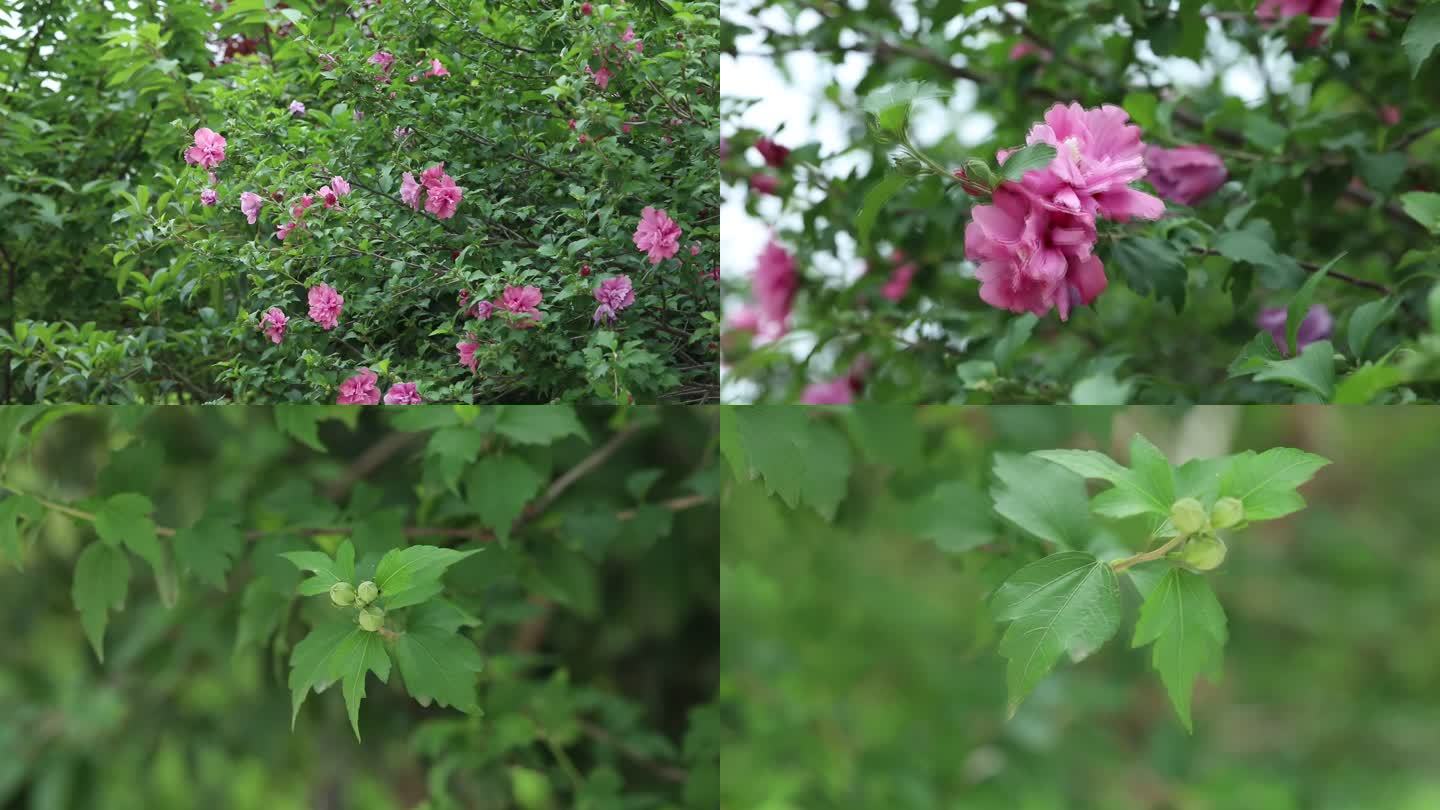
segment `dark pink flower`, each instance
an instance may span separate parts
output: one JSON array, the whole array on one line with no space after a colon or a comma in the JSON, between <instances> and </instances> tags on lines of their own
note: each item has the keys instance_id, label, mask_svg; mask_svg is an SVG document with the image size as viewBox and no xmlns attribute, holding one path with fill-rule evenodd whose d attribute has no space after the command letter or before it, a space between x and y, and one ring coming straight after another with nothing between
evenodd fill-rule
<instances>
[{"instance_id":1,"label":"dark pink flower","mask_svg":"<svg viewBox=\"0 0 1440 810\"><path fill-rule=\"evenodd\" d=\"M1027 144L1046 143L1056 148L1057 155L1046 168L1027 172L1019 182L1044 205L1052 210L1094 217L1098 214L1121 222L1132 218L1157 219L1164 213L1164 203L1157 198L1129 187L1129 183L1143 178L1146 172L1139 127L1128 124L1128 115L1122 108L1110 105L1088 110L1073 102L1069 105L1056 104L1046 112L1044 122L1033 127L1027 137Z\"/></svg>"},{"instance_id":2,"label":"dark pink flower","mask_svg":"<svg viewBox=\"0 0 1440 810\"><path fill-rule=\"evenodd\" d=\"M1065 321L1074 305L1090 303L1108 284L1100 260L1091 254L1097 235L1092 217L1053 210L1018 184L1004 183L994 191L993 204L976 206L965 232L966 257L979 264L976 274L981 282L980 298L993 306L1016 312L1029 312L1042 316L1054 307Z\"/></svg>"},{"instance_id":3,"label":"dark pink flower","mask_svg":"<svg viewBox=\"0 0 1440 810\"><path fill-rule=\"evenodd\" d=\"M585 2L581 4L580 10L582 15L589 16L591 15L593 10L590 2Z\"/></svg>"},{"instance_id":4,"label":"dark pink flower","mask_svg":"<svg viewBox=\"0 0 1440 810\"><path fill-rule=\"evenodd\" d=\"M421 202L420 197L422 186L417 183L410 172L405 172L402 176L402 183L400 191L402 201L411 206L412 209L419 210Z\"/></svg>"},{"instance_id":5,"label":"dark pink flower","mask_svg":"<svg viewBox=\"0 0 1440 810\"><path fill-rule=\"evenodd\" d=\"M443 162L421 171L420 183L428 189L432 189L444 185L453 185L453 180L449 178L444 171L444 164Z\"/></svg>"},{"instance_id":6,"label":"dark pink flower","mask_svg":"<svg viewBox=\"0 0 1440 810\"><path fill-rule=\"evenodd\" d=\"M210 188L206 188L200 192L200 199L203 206L213 206L217 204L218 200L218 196L215 190Z\"/></svg>"},{"instance_id":7,"label":"dark pink flower","mask_svg":"<svg viewBox=\"0 0 1440 810\"><path fill-rule=\"evenodd\" d=\"M1399 108L1393 105L1383 105L1379 111L1379 116L1382 122L1388 126L1394 126L1400 122L1402 114Z\"/></svg>"},{"instance_id":8,"label":"dark pink flower","mask_svg":"<svg viewBox=\"0 0 1440 810\"><path fill-rule=\"evenodd\" d=\"M689 247L689 252L692 257L699 255L701 248L700 244L697 242L693 242Z\"/></svg>"},{"instance_id":9,"label":"dark pink flower","mask_svg":"<svg viewBox=\"0 0 1440 810\"><path fill-rule=\"evenodd\" d=\"M1018 61L1030 55L1034 54L1042 61L1046 62L1050 61L1052 54L1048 49L1042 48L1027 40L1022 40L1014 45L1008 54L1008 58L1012 61Z\"/></svg>"},{"instance_id":10,"label":"dark pink flower","mask_svg":"<svg viewBox=\"0 0 1440 810\"><path fill-rule=\"evenodd\" d=\"M323 203L323 207L327 209L338 207L338 196L328 185L320 188L317 192Z\"/></svg>"},{"instance_id":11,"label":"dark pink flower","mask_svg":"<svg viewBox=\"0 0 1440 810\"><path fill-rule=\"evenodd\" d=\"M432 59L429 70L424 74L429 77L441 77L450 75L448 71L438 59Z\"/></svg>"},{"instance_id":12,"label":"dark pink flower","mask_svg":"<svg viewBox=\"0 0 1440 810\"><path fill-rule=\"evenodd\" d=\"M627 24L627 28L619 40L627 43L635 40L635 32L632 25Z\"/></svg>"},{"instance_id":13,"label":"dark pink flower","mask_svg":"<svg viewBox=\"0 0 1440 810\"><path fill-rule=\"evenodd\" d=\"M367 368L360 368L358 373L341 383L336 401L337 404L361 404L368 405L379 404L381 397L377 384L378 378L375 372Z\"/></svg>"},{"instance_id":14,"label":"dark pink flower","mask_svg":"<svg viewBox=\"0 0 1440 810\"><path fill-rule=\"evenodd\" d=\"M609 82L613 75L607 66L602 66L599 70L594 72L594 79L597 86L602 90L607 88Z\"/></svg>"},{"instance_id":15,"label":"dark pink flower","mask_svg":"<svg viewBox=\"0 0 1440 810\"><path fill-rule=\"evenodd\" d=\"M1308 311L1297 330L1296 339L1296 351L1301 351L1309 344L1326 339L1331 335L1334 321L1328 309L1323 304L1314 304ZM1264 308L1257 317L1257 324L1261 329L1270 333L1276 346L1282 355L1289 355L1286 336L1287 308Z\"/></svg>"},{"instance_id":16,"label":"dark pink flower","mask_svg":"<svg viewBox=\"0 0 1440 810\"><path fill-rule=\"evenodd\" d=\"M599 323L602 319L613 323L620 311L633 304L635 299L630 278L623 275L604 280L594 291L594 297L599 303L591 321Z\"/></svg>"},{"instance_id":17,"label":"dark pink flower","mask_svg":"<svg viewBox=\"0 0 1440 810\"><path fill-rule=\"evenodd\" d=\"M881 292L882 296L893 302L898 302L904 297L918 268L914 262L907 261L903 253L897 250L892 253L891 260L894 266L890 276L883 286Z\"/></svg>"},{"instance_id":18,"label":"dark pink flower","mask_svg":"<svg viewBox=\"0 0 1440 810\"><path fill-rule=\"evenodd\" d=\"M241 192L240 199L242 212L246 217L249 224L255 224L257 220L259 212L263 204L263 197L252 192Z\"/></svg>"},{"instance_id":19,"label":"dark pink flower","mask_svg":"<svg viewBox=\"0 0 1440 810\"><path fill-rule=\"evenodd\" d=\"M306 210L314 204L314 197L308 193L302 195L300 199L296 205L292 206L292 217L298 220L304 217Z\"/></svg>"},{"instance_id":20,"label":"dark pink flower","mask_svg":"<svg viewBox=\"0 0 1440 810\"><path fill-rule=\"evenodd\" d=\"M477 373L477 359L475 356L476 351L479 347L479 343L475 339L474 334L468 334L465 339L456 344L459 357L459 363L471 370L472 374Z\"/></svg>"},{"instance_id":21,"label":"dark pink flower","mask_svg":"<svg viewBox=\"0 0 1440 810\"><path fill-rule=\"evenodd\" d=\"M647 206L642 211L641 220L632 238L635 245L639 250L647 252L650 262L657 265L665 259L675 256L679 249L679 242L682 232L680 226L667 216L666 211Z\"/></svg>"},{"instance_id":22,"label":"dark pink flower","mask_svg":"<svg viewBox=\"0 0 1440 810\"><path fill-rule=\"evenodd\" d=\"M791 150L766 137L762 137L756 141L755 146L767 165L776 168L781 168L785 165Z\"/></svg>"},{"instance_id":23,"label":"dark pink flower","mask_svg":"<svg viewBox=\"0 0 1440 810\"><path fill-rule=\"evenodd\" d=\"M422 404L424 400L420 395L416 383L394 383L383 397L384 404L395 405L417 405Z\"/></svg>"},{"instance_id":24,"label":"dark pink flower","mask_svg":"<svg viewBox=\"0 0 1440 810\"><path fill-rule=\"evenodd\" d=\"M752 284L752 294L757 307L760 320L759 330L778 337L788 331L788 321L799 282L794 257L780 245L772 239L759 254Z\"/></svg>"},{"instance_id":25,"label":"dark pink flower","mask_svg":"<svg viewBox=\"0 0 1440 810\"><path fill-rule=\"evenodd\" d=\"M185 161L189 164L202 166L208 169L212 169L220 164L225 158L226 139L208 128L201 127L194 134L194 145L185 152Z\"/></svg>"},{"instance_id":26,"label":"dark pink flower","mask_svg":"<svg viewBox=\"0 0 1440 810\"><path fill-rule=\"evenodd\" d=\"M374 54L368 59L370 63L380 65L381 69L386 73L390 71L394 61L393 55L387 52L382 51Z\"/></svg>"},{"instance_id":27,"label":"dark pink flower","mask_svg":"<svg viewBox=\"0 0 1440 810\"><path fill-rule=\"evenodd\" d=\"M1301 15L1305 15L1317 19L1332 19L1338 16L1344 0L1260 0L1255 12L1257 17L1272 19L1278 17L1285 18Z\"/></svg>"},{"instance_id":28,"label":"dark pink flower","mask_svg":"<svg viewBox=\"0 0 1440 810\"><path fill-rule=\"evenodd\" d=\"M749 186L751 190L757 193L767 195L776 195L779 187L779 179L772 175L759 172L751 175L749 179Z\"/></svg>"},{"instance_id":29,"label":"dark pink flower","mask_svg":"<svg viewBox=\"0 0 1440 810\"><path fill-rule=\"evenodd\" d=\"M308 289L309 317L320 325L324 330L329 331L336 326L343 307L344 299L334 288L327 284L322 284Z\"/></svg>"},{"instance_id":30,"label":"dark pink flower","mask_svg":"<svg viewBox=\"0 0 1440 810\"><path fill-rule=\"evenodd\" d=\"M542 297L542 292L535 286L507 286L501 297L500 306L508 312L531 316L527 319L511 320L511 326L518 328L528 328L535 325L542 317L542 313L537 309Z\"/></svg>"},{"instance_id":31,"label":"dark pink flower","mask_svg":"<svg viewBox=\"0 0 1440 810\"><path fill-rule=\"evenodd\" d=\"M266 335L276 344L281 344L289 319L279 307L270 307L261 318L261 326Z\"/></svg>"},{"instance_id":32,"label":"dark pink flower","mask_svg":"<svg viewBox=\"0 0 1440 810\"><path fill-rule=\"evenodd\" d=\"M484 321L489 319L492 315L494 311L494 304L487 300L481 300L472 306L469 311L469 315L474 318Z\"/></svg>"},{"instance_id":33,"label":"dark pink flower","mask_svg":"<svg viewBox=\"0 0 1440 810\"><path fill-rule=\"evenodd\" d=\"M1192 145L1171 149L1149 146L1145 152L1145 160L1149 173L1149 180L1164 199L1183 205L1194 205L1214 193L1226 180L1228 176L1224 162L1210 147L1202 145Z\"/></svg>"}]
</instances>

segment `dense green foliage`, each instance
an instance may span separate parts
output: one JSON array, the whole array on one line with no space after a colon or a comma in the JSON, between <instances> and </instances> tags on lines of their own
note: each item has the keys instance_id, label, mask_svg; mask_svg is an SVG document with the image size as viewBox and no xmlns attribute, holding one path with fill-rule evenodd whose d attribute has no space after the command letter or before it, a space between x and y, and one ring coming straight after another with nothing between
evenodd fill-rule
<instances>
[{"instance_id":1,"label":"dense green foliage","mask_svg":"<svg viewBox=\"0 0 1440 810\"><path fill-rule=\"evenodd\" d=\"M726 336L727 356L740 396L766 402L795 401L809 384L851 375L862 399L884 402L1073 402L1083 404L1230 402L1399 402L1440 397L1437 328L1430 301L1440 266L1440 115L1440 3L1323 2L1047 0L1024 3L942 0L903 5L757 0L727 5L724 47L739 59L819 66L812 120L828 144L746 113L763 92L726 86L728 156L721 171L752 214L777 228L777 242L796 257L798 271L788 335L778 339L739 325ZM1160 220L1101 221L1093 254L1103 260L1108 287L1069 317L1018 315L982 302L967 228L1002 174L996 153L1022 145L1053 104L1123 107L1149 146L1209 148L1228 173L1228 183L1185 205L1171 197ZM1334 320L1286 358L1256 321L1264 309L1290 310L1291 330L1318 303ZM763 285L734 285L728 318L764 297ZM794 150L783 161L761 162L762 137ZM1281 6L1310 8L1319 16L1276 19ZM771 178L780 204L754 189L756 177ZM1155 162L1149 172L1135 187L1158 192Z\"/></svg>"},{"instance_id":2,"label":"dense green foliage","mask_svg":"<svg viewBox=\"0 0 1440 810\"><path fill-rule=\"evenodd\" d=\"M721 700L738 723L722 751L722 808L854 807L1157 810L1347 808L1421 810L1440 800L1433 760L1440 708L1432 687L1440 672L1433 654L1437 575L1426 527L1435 519L1435 412L1423 410L1284 408L974 408L859 405L799 415L807 443L826 446L833 477L824 488L790 490L792 471L751 450L747 439L799 411L791 407L726 409L721 435L733 468L722 485ZM1208 534L1224 538L1229 552L1218 560L1185 550ZM1242 502L1247 526L1218 503L1226 494ZM1168 526L1196 530L1186 545L1172 545ZM1160 508L1191 495L1200 507Z\"/></svg>"},{"instance_id":3,"label":"dense green foliage","mask_svg":"<svg viewBox=\"0 0 1440 810\"><path fill-rule=\"evenodd\" d=\"M0 656L0 805L35 808L376 808L713 808L718 774L717 646L715 410L556 406L440 406L362 411L333 406L190 408L11 407L0 411L0 604L8 632Z\"/></svg>"},{"instance_id":4,"label":"dense green foliage","mask_svg":"<svg viewBox=\"0 0 1440 810\"><path fill-rule=\"evenodd\" d=\"M10 284L0 342L11 369L7 399L20 402L335 401L338 384L364 367L378 372L383 384L415 382L426 401L491 402L713 400L716 396L718 219L716 177L717 13L714 3L446 2L320 2L117 3L114 11L71 0L24 0L9 15L20 36L0 40L0 70L9 80L0 108L9 123L0 136L0 243ZM401 202L402 177L440 164L465 195L445 218ZM682 229L678 254L652 265L631 240L646 206L666 210ZM543 294L538 328L511 328L511 317L471 318L470 305L528 285ZM633 282L635 301L611 323L593 323L598 284L623 275ZM324 283L345 298L338 326L326 331L306 316L306 290ZM210 169L185 163L184 153L201 127L226 138L225 158ZM260 317L273 306L290 318L282 344L260 332ZM326 208L320 190L344 177L354 190ZM242 192L264 199L255 225L240 210ZM461 364L457 343L476 343L474 371ZM298 218L304 224L281 242L276 228ZM307 194L315 201L301 218L291 213ZM385 69L370 60L382 51L394 59Z\"/></svg>"}]
</instances>

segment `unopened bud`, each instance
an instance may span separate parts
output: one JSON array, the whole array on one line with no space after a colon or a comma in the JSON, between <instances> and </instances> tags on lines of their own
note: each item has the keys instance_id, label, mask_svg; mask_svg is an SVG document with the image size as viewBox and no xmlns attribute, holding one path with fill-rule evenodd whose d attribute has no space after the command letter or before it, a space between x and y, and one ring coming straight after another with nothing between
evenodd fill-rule
<instances>
[{"instance_id":1,"label":"unopened bud","mask_svg":"<svg viewBox=\"0 0 1440 810\"><path fill-rule=\"evenodd\" d=\"M954 170L953 175L965 191L972 196L981 197L990 196L996 184L996 179L993 172L985 161L977 159L966 160L962 168Z\"/></svg>"},{"instance_id":2,"label":"unopened bud","mask_svg":"<svg viewBox=\"0 0 1440 810\"><path fill-rule=\"evenodd\" d=\"M1183 498L1172 505L1170 516L1173 526L1182 534L1189 535L1198 532L1206 526L1207 515L1204 506L1197 500L1193 498Z\"/></svg>"},{"instance_id":3,"label":"unopened bud","mask_svg":"<svg viewBox=\"0 0 1440 810\"><path fill-rule=\"evenodd\" d=\"M367 606L361 610L358 616L358 621L361 628L368 632L374 632L378 630L383 626L385 613L380 608L373 606Z\"/></svg>"},{"instance_id":4,"label":"unopened bud","mask_svg":"<svg viewBox=\"0 0 1440 810\"><path fill-rule=\"evenodd\" d=\"M1244 509L1243 502L1233 497L1225 497L1217 501L1211 513L1211 522L1213 527L1217 529L1224 529L1234 527L1244 521Z\"/></svg>"},{"instance_id":5,"label":"unopened bud","mask_svg":"<svg viewBox=\"0 0 1440 810\"><path fill-rule=\"evenodd\" d=\"M343 607L351 605L356 600L356 590L350 583L344 582L336 582L329 590L330 596L334 605Z\"/></svg>"},{"instance_id":6,"label":"unopened bud","mask_svg":"<svg viewBox=\"0 0 1440 810\"><path fill-rule=\"evenodd\" d=\"M1227 552L1227 547L1223 540L1213 535L1200 535L1189 539L1179 553L1179 560L1188 567L1197 571L1208 571L1217 568L1225 559Z\"/></svg>"},{"instance_id":7,"label":"unopened bud","mask_svg":"<svg viewBox=\"0 0 1440 810\"><path fill-rule=\"evenodd\" d=\"M362 606L370 605L378 596L378 588L373 581L366 580L360 584L356 594L358 603Z\"/></svg>"}]
</instances>

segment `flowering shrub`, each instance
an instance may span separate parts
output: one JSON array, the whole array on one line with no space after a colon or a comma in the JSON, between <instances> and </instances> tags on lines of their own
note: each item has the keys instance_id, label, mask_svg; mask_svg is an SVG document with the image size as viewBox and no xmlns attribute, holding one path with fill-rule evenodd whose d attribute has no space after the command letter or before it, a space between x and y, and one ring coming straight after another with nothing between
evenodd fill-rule
<instances>
[{"instance_id":1,"label":"flowering shrub","mask_svg":"<svg viewBox=\"0 0 1440 810\"><path fill-rule=\"evenodd\" d=\"M134 25L112 52L143 70L171 47L168 23L186 24L186 45L197 35L210 61L184 76L182 110L168 110L151 166L114 190L120 233L110 238L111 298L118 289L126 322L178 333L204 327L205 356L171 360L175 375L153 365L104 371L124 376L128 398L164 397L177 390L202 400L334 402L342 382L369 368L381 389L412 383L425 401L712 400L717 396L718 206L716 171L717 20L715 4L699 3L562 4L521 15L482 3L280 4L235 0ZM596 320L593 302L605 278L627 277L634 299ZM2 338L39 377L53 373L54 356L18 339L16 328ZM109 389L92 379L84 391L32 393L32 397L102 398ZM40 322L90 316L51 303L30 317ZM454 347L473 334L473 364L461 365ZM164 290L144 289L162 275Z\"/></svg>"},{"instance_id":2,"label":"flowering shrub","mask_svg":"<svg viewBox=\"0 0 1440 810\"><path fill-rule=\"evenodd\" d=\"M774 65L815 64L813 74L794 73L797 87L825 88L815 114L762 103L748 85L732 87L720 155L736 222L752 221L745 250L726 253L742 279L730 281L724 343L728 398L839 403L861 400L1008 402L1395 402L1440 396L1440 245L1440 137L1436 117L1440 5L1379 9L1370 4L1342 17L1340 2L1166 4L1031 2L881 17L841 5L805 4L808 14L787 21L775 2L728 6L736 32L736 73L759 85ZM828 72L824 60L843 56L846 67Z\"/></svg>"}]
</instances>

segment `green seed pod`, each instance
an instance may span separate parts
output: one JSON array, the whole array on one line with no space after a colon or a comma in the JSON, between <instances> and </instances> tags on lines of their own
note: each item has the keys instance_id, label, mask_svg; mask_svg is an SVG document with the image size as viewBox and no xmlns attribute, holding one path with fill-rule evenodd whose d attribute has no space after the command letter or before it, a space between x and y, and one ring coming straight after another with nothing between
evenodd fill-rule
<instances>
[{"instance_id":1,"label":"green seed pod","mask_svg":"<svg viewBox=\"0 0 1440 810\"><path fill-rule=\"evenodd\" d=\"M351 605L356 600L356 590L350 583L344 582L338 582L331 586L329 592L333 603L337 606L343 607Z\"/></svg>"},{"instance_id":2,"label":"green seed pod","mask_svg":"<svg viewBox=\"0 0 1440 810\"><path fill-rule=\"evenodd\" d=\"M1226 497L1217 501L1211 513L1212 526L1217 529L1224 529L1234 527L1244 521L1244 509L1243 502L1236 498Z\"/></svg>"},{"instance_id":3,"label":"green seed pod","mask_svg":"<svg viewBox=\"0 0 1440 810\"><path fill-rule=\"evenodd\" d=\"M1179 560L1188 567L1197 571L1208 571L1217 568L1225 559L1227 552L1227 547L1223 540L1213 535L1199 535L1189 539L1179 553Z\"/></svg>"},{"instance_id":4,"label":"green seed pod","mask_svg":"<svg viewBox=\"0 0 1440 810\"><path fill-rule=\"evenodd\" d=\"M1170 516L1173 525L1182 534L1189 535L1200 531L1206 526L1207 516L1204 506L1197 500L1193 498L1183 498L1172 505Z\"/></svg>"},{"instance_id":5,"label":"green seed pod","mask_svg":"<svg viewBox=\"0 0 1440 810\"><path fill-rule=\"evenodd\" d=\"M375 632L383 626L385 613L379 607L369 606L362 609L358 615L358 621L361 628L368 632Z\"/></svg>"},{"instance_id":6,"label":"green seed pod","mask_svg":"<svg viewBox=\"0 0 1440 810\"><path fill-rule=\"evenodd\" d=\"M368 605L374 601L378 596L378 588L373 581L366 580L360 584L357 591L357 597L358 603L362 606Z\"/></svg>"}]
</instances>

